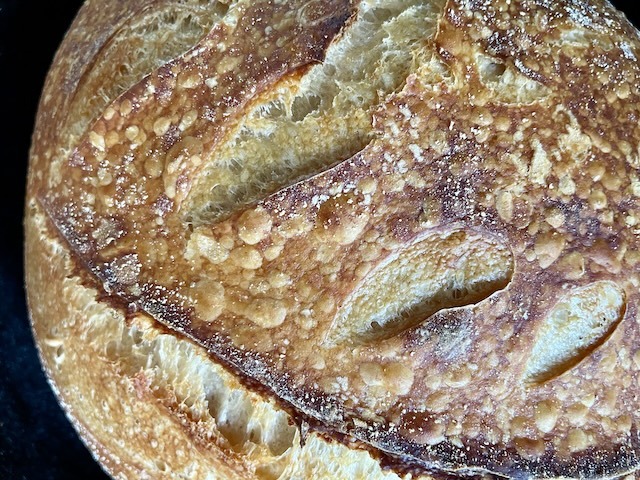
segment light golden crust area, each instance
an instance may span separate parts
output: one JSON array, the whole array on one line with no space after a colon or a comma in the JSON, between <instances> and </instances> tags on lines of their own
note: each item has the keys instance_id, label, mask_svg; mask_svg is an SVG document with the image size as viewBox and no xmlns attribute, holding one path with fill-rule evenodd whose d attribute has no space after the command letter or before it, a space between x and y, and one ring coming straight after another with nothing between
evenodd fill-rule
<instances>
[{"instance_id":1,"label":"light golden crust area","mask_svg":"<svg viewBox=\"0 0 640 480\"><path fill-rule=\"evenodd\" d=\"M640 450L637 388L640 365L638 310L638 254L640 126L638 42L636 32L605 2L471 1L425 2L438 14L436 28L421 41L407 40L413 61L401 87L389 82L386 92L361 109L370 117L370 131L356 134L362 148L347 160L329 157L318 174L317 158L304 179L293 173L286 183L251 192L256 201L206 218L190 196L192 187L222 199L219 188L202 177L252 134L268 143L270 134L249 130L251 114L281 108L290 117L307 80L349 37L383 2L251 2L234 4L190 51L150 73L106 107L66 159L46 167L41 145L55 133L36 133L30 192L77 263L83 282L101 292L98 305L114 304L179 338L187 339L252 388L280 402L302 426L370 450L396 468L416 474L527 477L610 477L636 471ZM62 274L37 270L32 256L28 279L36 333L38 317L73 318L79 311L60 312L47 290L41 303L33 292ZM300 118L317 118L317 135L345 141L327 127L335 112L319 98ZM381 28L422 8L418 1L379 20ZM34 251L46 230L29 231ZM227 465L247 469L240 453ZM239 184L247 170L236 158ZM92 412L76 412L79 422ZM268 128L277 133L277 119Z\"/></svg>"}]
</instances>

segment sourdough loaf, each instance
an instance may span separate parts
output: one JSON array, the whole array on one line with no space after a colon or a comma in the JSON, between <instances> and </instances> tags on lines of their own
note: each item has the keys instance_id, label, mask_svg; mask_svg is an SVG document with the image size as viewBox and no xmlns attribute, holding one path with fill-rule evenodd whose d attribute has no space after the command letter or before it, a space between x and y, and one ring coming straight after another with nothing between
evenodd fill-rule
<instances>
[{"instance_id":1,"label":"sourdough loaf","mask_svg":"<svg viewBox=\"0 0 640 480\"><path fill-rule=\"evenodd\" d=\"M115 478L276 479L323 478L450 478L454 477L567 478L633 477L640 462L639 413L640 325L638 321L640 156L638 33L607 1L479 0L226 0L120 0L85 3L60 48L43 91L32 147L26 211L26 278L33 329L45 370L72 423L101 465Z\"/></svg>"}]
</instances>

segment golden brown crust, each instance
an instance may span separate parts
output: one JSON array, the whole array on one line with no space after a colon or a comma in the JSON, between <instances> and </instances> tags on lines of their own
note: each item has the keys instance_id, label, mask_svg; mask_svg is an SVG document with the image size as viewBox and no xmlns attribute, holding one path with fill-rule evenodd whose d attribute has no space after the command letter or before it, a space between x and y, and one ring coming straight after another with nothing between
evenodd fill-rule
<instances>
[{"instance_id":1,"label":"golden brown crust","mask_svg":"<svg viewBox=\"0 0 640 480\"><path fill-rule=\"evenodd\" d=\"M231 21L218 23L191 51L155 71L108 106L54 173L44 163L44 145L61 142L44 113L35 140L30 195L45 212L102 299L150 316L178 336L192 340L254 389L272 395L301 420L330 436L352 438L385 456L394 466L421 473L526 477L606 477L636 471L640 449L638 434L638 254L638 88L637 33L605 2L521 2L449 1L444 7L436 36L422 47L434 57L416 68L400 91L389 95L372 115L373 141L351 158L211 223L187 224L190 188L244 115L284 84L301 82L310 64L320 61L354 14L356 5L338 0L311 4L256 2L240 6ZM39 272L32 256L27 274L37 336L38 317L71 318L80 314L55 303L61 273ZM66 75L72 85L79 77L71 67ZM31 229L32 250L42 240Z\"/></svg>"}]
</instances>

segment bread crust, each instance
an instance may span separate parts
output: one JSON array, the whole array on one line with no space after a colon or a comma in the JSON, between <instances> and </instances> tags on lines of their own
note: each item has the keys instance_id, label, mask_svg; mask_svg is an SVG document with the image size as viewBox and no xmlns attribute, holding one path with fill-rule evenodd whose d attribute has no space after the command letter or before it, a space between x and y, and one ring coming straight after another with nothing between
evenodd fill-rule
<instances>
[{"instance_id":1,"label":"bread crust","mask_svg":"<svg viewBox=\"0 0 640 480\"><path fill-rule=\"evenodd\" d=\"M388 92L371 109L371 137L359 152L299 181L296 177L252 202L210 220L190 217L189 194L202 172L250 123L253 114L305 89L305 82L368 13L368 2L328 2L236 2L228 6L194 47L126 87L93 115L81 110L83 81L93 91L98 58L133 21L162 10L187 8L179 2L118 2L106 8L85 4L59 52L42 96L32 151L26 215L26 276L33 328L46 372L75 426L103 467L115 478L289 478L417 476L617 477L637 470L640 441L637 434L638 328L637 169L637 32L606 2L426 2L440 8L434 33L412 52L416 65L399 89ZM323 100L301 119L323 116ZM322 448L331 453L331 461L313 459Z\"/></svg>"}]
</instances>

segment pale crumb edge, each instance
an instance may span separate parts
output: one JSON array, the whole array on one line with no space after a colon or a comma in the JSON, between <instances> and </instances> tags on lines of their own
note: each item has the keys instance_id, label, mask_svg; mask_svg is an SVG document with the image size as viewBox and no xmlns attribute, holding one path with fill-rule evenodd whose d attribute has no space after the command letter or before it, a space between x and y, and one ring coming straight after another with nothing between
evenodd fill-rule
<instances>
[{"instance_id":1,"label":"pale crumb edge","mask_svg":"<svg viewBox=\"0 0 640 480\"><path fill-rule=\"evenodd\" d=\"M40 211L28 220L27 241L33 254L27 256L27 269L42 276L41 266L46 265L45 276L57 287L45 293L53 298L64 298L73 318L60 322L68 324L64 332L59 332L53 318L39 316L33 297L29 299L29 310L34 338L47 380L67 417L97 463L114 479L173 478L215 479L264 478L282 479L317 478L425 479L430 480L429 476L399 476L391 471L385 471L369 452L324 439L313 432L307 437L303 447L300 442L300 433L297 426L289 448L275 456L285 461L278 477L260 473L273 467L273 457L251 458L258 447L252 444L245 453L216 446L213 439L201 435L194 429L209 420L200 418L184 419L198 413L182 407L176 398L176 393L183 398L201 393L196 388L203 380L195 377L182 377L165 365L155 371L155 378L168 378L189 385L187 394L172 382L156 383L157 390L172 393L173 403L145 394L138 400L135 390L136 379L152 375L151 370L139 369L139 376L132 377L122 371L124 364L150 362L123 356L114 361L105 356L106 338L133 338L142 321L134 321L128 326L122 313L96 301L96 291L82 285L77 278L71 277L73 267L67 248L47 230L45 215ZM172 466L167 459L166 472L150 471L139 463L143 460L156 461L151 458L140 459L131 446L140 445L155 429L154 423L170 423L169 431L192 441L194 447L189 454L189 461L198 464L236 465L241 470L233 473L202 477L204 470L199 468L196 476L187 476L186 472L171 471ZM154 323L147 323L143 343L159 339L174 348L163 352L176 364L204 362L229 382L228 388L216 394L238 399L249 394L254 411L253 421L258 424L263 418L255 418L261 413L265 418L283 411L270 399L244 388L234 376L210 358L202 348L187 340L168 335ZM140 417L139 428L130 438L123 438L124 433L115 437L93 431L109 424L117 424L127 420L123 417L109 418L107 412L99 418L101 425L94 424L98 419L84 418L82 411L88 408L96 412L101 411L100 400L107 397L118 400L132 410L129 414ZM55 330L60 336L66 358L60 363L64 370L56 372L55 356L45 352L45 330ZM82 361L69 363L73 357L92 358L94 363L90 376L83 377ZM88 344L85 340L89 331L99 329L98 322L105 322L100 333ZM40 257L55 258L48 264L43 264ZM223 437L223 431L211 431L213 436ZM27 284L34 281L33 275L28 275ZM149 410L156 412L154 416L149 415ZM95 342L101 342L99 350Z\"/></svg>"}]
</instances>

